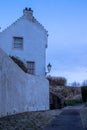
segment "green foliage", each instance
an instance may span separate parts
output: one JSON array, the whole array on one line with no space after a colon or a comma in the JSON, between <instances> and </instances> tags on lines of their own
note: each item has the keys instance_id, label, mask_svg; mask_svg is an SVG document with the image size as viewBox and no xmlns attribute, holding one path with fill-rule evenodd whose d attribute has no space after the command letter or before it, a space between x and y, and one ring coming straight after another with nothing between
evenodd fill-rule
<instances>
[{"instance_id":1,"label":"green foliage","mask_svg":"<svg viewBox=\"0 0 87 130\"><path fill-rule=\"evenodd\" d=\"M25 73L28 73L28 70L25 65L21 60L16 57L12 56L9 57L22 69Z\"/></svg>"},{"instance_id":2,"label":"green foliage","mask_svg":"<svg viewBox=\"0 0 87 130\"><path fill-rule=\"evenodd\" d=\"M81 89L82 98L83 102L87 102L87 86L82 86Z\"/></svg>"},{"instance_id":3,"label":"green foliage","mask_svg":"<svg viewBox=\"0 0 87 130\"><path fill-rule=\"evenodd\" d=\"M65 100L65 104L68 106L71 106L83 103L83 101L82 100L78 100L74 99L76 100Z\"/></svg>"},{"instance_id":4,"label":"green foliage","mask_svg":"<svg viewBox=\"0 0 87 130\"><path fill-rule=\"evenodd\" d=\"M62 77L56 77L48 76L47 78L50 84L50 85L57 86L57 85L61 86L65 86L67 82L66 78Z\"/></svg>"}]
</instances>

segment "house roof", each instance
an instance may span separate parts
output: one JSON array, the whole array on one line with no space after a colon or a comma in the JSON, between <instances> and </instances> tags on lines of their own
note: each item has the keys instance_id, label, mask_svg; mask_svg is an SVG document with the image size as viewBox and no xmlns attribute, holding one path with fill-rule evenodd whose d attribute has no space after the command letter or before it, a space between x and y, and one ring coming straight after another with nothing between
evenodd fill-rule
<instances>
[{"instance_id":1,"label":"house roof","mask_svg":"<svg viewBox=\"0 0 87 130\"><path fill-rule=\"evenodd\" d=\"M25 8L23 11L23 15L20 17L14 22L9 26L3 30L1 31L3 32L8 29L8 28L14 24L16 24L16 22L20 21L22 19L26 19L36 24L41 28L44 30L48 37L48 32L40 22L39 24L39 20L38 22L35 17L33 15L33 10L30 8Z\"/></svg>"}]
</instances>

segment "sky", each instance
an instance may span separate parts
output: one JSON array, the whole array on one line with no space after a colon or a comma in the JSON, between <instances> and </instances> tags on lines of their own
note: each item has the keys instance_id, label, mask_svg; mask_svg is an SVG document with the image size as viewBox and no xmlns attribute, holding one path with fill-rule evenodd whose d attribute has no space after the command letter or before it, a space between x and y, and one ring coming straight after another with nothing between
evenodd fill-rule
<instances>
[{"instance_id":1,"label":"sky","mask_svg":"<svg viewBox=\"0 0 87 130\"><path fill-rule=\"evenodd\" d=\"M33 14L36 19L45 27L48 32L49 36L48 37L48 47L46 53L46 64L50 63L52 66L51 71L49 75L53 76L64 77L68 80L68 83L75 82L73 81L80 82L81 84L82 81L87 79L87 0L13 0L15 1L9 0L1 0L0 3L0 23L1 31L11 24L18 18L22 16L23 10L26 7L31 7L34 12Z\"/></svg>"}]
</instances>

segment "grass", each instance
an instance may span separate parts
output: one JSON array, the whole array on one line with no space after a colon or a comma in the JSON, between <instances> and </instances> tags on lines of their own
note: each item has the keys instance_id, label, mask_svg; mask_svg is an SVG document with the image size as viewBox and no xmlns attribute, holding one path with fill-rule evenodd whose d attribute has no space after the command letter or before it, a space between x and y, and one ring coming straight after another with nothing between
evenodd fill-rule
<instances>
[{"instance_id":1,"label":"grass","mask_svg":"<svg viewBox=\"0 0 87 130\"><path fill-rule=\"evenodd\" d=\"M51 110L47 111L33 112L27 112L14 115L1 118L0 119L0 130L6 130L4 129L8 130L6 129L11 130L43 130L43 128L53 120L56 116L57 115L58 115L63 111L59 110Z\"/></svg>"},{"instance_id":2,"label":"grass","mask_svg":"<svg viewBox=\"0 0 87 130\"><path fill-rule=\"evenodd\" d=\"M82 109L81 108L80 114L82 121L83 126L86 130L87 128L87 107L86 107Z\"/></svg>"},{"instance_id":3,"label":"grass","mask_svg":"<svg viewBox=\"0 0 87 130\"><path fill-rule=\"evenodd\" d=\"M68 106L71 106L83 103L83 101L81 100L65 100L65 104Z\"/></svg>"}]
</instances>

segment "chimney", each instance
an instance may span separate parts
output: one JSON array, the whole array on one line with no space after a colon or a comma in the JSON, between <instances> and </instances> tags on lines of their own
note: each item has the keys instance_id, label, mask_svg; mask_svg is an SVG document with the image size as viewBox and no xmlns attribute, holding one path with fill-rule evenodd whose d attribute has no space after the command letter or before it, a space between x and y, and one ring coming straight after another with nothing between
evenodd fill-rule
<instances>
[{"instance_id":1,"label":"chimney","mask_svg":"<svg viewBox=\"0 0 87 130\"><path fill-rule=\"evenodd\" d=\"M33 16L33 10L30 8L25 8L23 11L24 18L25 17L28 19L32 20Z\"/></svg>"}]
</instances>

